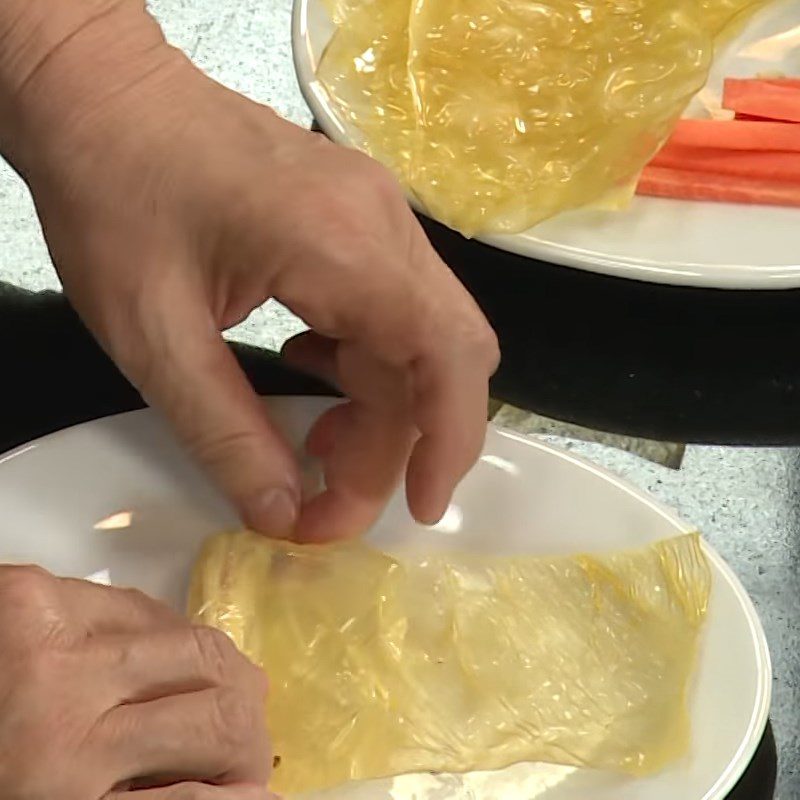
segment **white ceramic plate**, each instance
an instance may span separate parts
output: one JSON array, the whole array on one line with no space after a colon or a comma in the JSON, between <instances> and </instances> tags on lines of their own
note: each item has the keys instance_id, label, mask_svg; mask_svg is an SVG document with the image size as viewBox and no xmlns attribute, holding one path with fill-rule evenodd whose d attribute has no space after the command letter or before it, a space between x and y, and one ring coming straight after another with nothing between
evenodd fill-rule
<instances>
[{"instance_id":1,"label":"white ceramic plate","mask_svg":"<svg viewBox=\"0 0 800 800\"><path fill-rule=\"evenodd\" d=\"M662 283L737 289L774 289L800 287L800 209L677 201L653 198L637 198L626 212L571 212L519 235L483 237L482 241L519 254L559 264L617 276ZM752 77L766 71L800 76L800 4L795 0L778 0L753 19L743 34L719 54L708 85L710 95L719 95L724 76ZM322 0L294 0L293 42L295 65L300 87L319 124L330 138L352 146L363 140L358 131L341 120L320 83L315 79L316 67L333 30Z\"/></svg>"},{"instance_id":2,"label":"white ceramic plate","mask_svg":"<svg viewBox=\"0 0 800 800\"><path fill-rule=\"evenodd\" d=\"M62 575L89 577L138 588L181 608L191 564L204 537L236 523L230 509L181 452L165 426L151 412L137 412L82 425L32 443L0 459L0 562L36 562ZM585 800L721 800L733 786L754 753L767 722L772 672L763 630L743 587L716 553L708 547L714 574L713 596L692 698L693 742L691 755L656 777L639 781L597 772L525 764L500 772L457 777L413 776L346 787L327 795L338 800ZM385 549L413 547L458 548L490 553L561 553L633 547L692 529L644 494L597 467L544 444L491 430L482 459L464 482L443 522L434 529L419 528L410 519L399 495L371 535ZM297 443L327 401L304 398L271 401L276 417Z\"/></svg>"}]
</instances>

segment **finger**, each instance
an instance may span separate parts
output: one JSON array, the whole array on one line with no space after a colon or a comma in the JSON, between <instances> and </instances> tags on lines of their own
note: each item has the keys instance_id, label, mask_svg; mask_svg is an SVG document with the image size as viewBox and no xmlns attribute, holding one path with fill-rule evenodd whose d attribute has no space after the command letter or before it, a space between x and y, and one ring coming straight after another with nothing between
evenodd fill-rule
<instances>
[{"instance_id":1,"label":"finger","mask_svg":"<svg viewBox=\"0 0 800 800\"><path fill-rule=\"evenodd\" d=\"M104 694L105 709L126 703L141 703L172 695L199 691L216 686L244 687L258 697L266 692L266 678L261 670L251 663L222 632L207 627L187 626L183 628L156 632L145 635L104 637L87 645L86 654L88 661L101 674L108 676L96 690Z\"/></svg>"},{"instance_id":2,"label":"finger","mask_svg":"<svg viewBox=\"0 0 800 800\"><path fill-rule=\"evenodd\" d=\"M355 538L368 529L377 521L384 503L384 497L367 499L351 493L346 490L329 489L312 499L303 507L296 531L296 537L298 542L318 544Z\"/></svg>"},{"instance_id":3,"label":"finger","mask_svg":"<svg viewBox=\"0 0 800 800\"><path fill-rule=\"evenodd\" d=\"M323 413L313 425L306 439L306 451L312 458L324 459L333 451L340 431L347 426L353 408L349 403L342 406L338 406Z\"/></svg>"},{"instance_id":4,"label":"finger","mask_svg":"<svg viewBox=\"0 0 800 800\"><path fill-rule=\"evenodd\" d=\"M325 490L307 502L302 511L295 535L302 541L320 542L357 536L375 522L403 474L416 434L404 415L387 414L353 402L332 408L322 416L311 433L310 441L322 455L325 479ZM324 437L331 437L323 446L319 441Z\"/></svg>"},{"instance_id":5,"label":"finger","mask_svg":"<svg viewBox=\"0 0 800 800\"><path fill-rule=\"evenodd\" d=\"M439 521L445 512L455 488L479 457L484 445L488 415L488 375L461 368L459 364L428 361L418 363L415 384L418 388L414 417L421 435L412 452L406 474L406 491L409 508L418 521L431 525Z\"/></svg>"},{"instance_id":6,"label":"finger","mask_svg":"<svg viewBox=\"0 0 800 800\"><path fill-rule=\"evenodd\" d=\"M407 499L410 510L418 521L429 524L437 522L445 511L456 486L480 455L484 441L488 411L488 380L494 366L481 351L481 344L472 345L468 335L460 336L458 319L449 320L445 314L444 319L435 318L428 326L429 335L418 339L414 348L408 351L406 367L406 386L385 380L381 401L388 404L394 396L408 396L409 416L421 436L413 451L406 472ZM373 393L371 387L362 386L351 389L345 369L339 368L343 375L342 385L348 395L358 397ZM425 309L418 311L419 317L425 318ZM435 316L428 310L427 317Z\"/></svg>"},{"instance_id":7,"label":"finger","mask_svg":"<svg viewBox=\"0 0 800 800\"><path fill-rule=\"evenodd\" d=\"M100 585L89 581L66 578L58 579L57 588L61 601L76 622L84 626L87 632L95 635L117 633L134 634L155 629L169 629L179 627L188 627L188 622L179 614L164 604L135 589L126 589Z\"/></svg>"},{"instance_id":8,"label":"finger","mask_svg":"<svg viewBox=\"0 0 800 800\"><path fill-rule=\"evenodd\" d=\"M255 785L234 785L218 786L202 783L180 783L161 788L130 791L111 792L104 800L279 800L276 796L263 787Z\"/></svg>"},{"instance_id":9,"label":"finger","mask_svg":"<svg viewBox=\"0 0 800 800\"><path fill-rule=\"evenodd\" d=\"M308 452L322 460L326 489L304 505L296 531L299 540L319 542L356 536L373 524L401 479L416 435L416 430L410 420L407 374L375 358L367 347L350 343L339 343L335 349L335 365L341 386L353 401L335 407L323 414L311 430L306 444Z\"/></svg>"},{"instance_id":10,"label":"finger","mask_svg":"<svg viewBox=\"0 0 800 800\"><path fill-rule=\"evenodd\" d=\"M112 773L114 786L124 780L144 781L150 785L164 785L181 781L248 782L266 786L271 770L271 752L265 724L265 697L226 687L222 687L116 707L107 713L93 731L92 744L100 762Z\"/></svg>"},{"instance_id":11,"label":"finger","mask_svg":"<svg viewBox=\"0 0 800 800\"><path fill-rule=\"evenodd\" d=\"M295 534L297 540L318 542L355 536L367 528L376 520L404 472L416 432L410 422L406 374L372 357L367 348L336 342L311 331L290 341L287 348L295 365L337 382L356 401L339 405L322 414L313 426L306 440L307 454L323 460L326 490L304 504Z\"/></svg>"},{"instance_id":12,"label":"finger","mask_svg":"<svg viewBox=\"0 0 800 800\"><path fill-rule=\"evenodd\" d=\"M420 522L433 525L442 517L458 484L480 456L486 436L489 399L489 380L499 365L499 353L496 336L473 299L432 249L428 248L419 256L433 273L447 276L448 305L462 313L449 316L435 308L431 313L435 320L435 329L428 338L436 344L422 344L423 354L412 361L414 393L414 419L421 434L412 454L406 476L407 499L413 515Z\"/></svg>"},{"instance_id":13,"label":"finger","mask_svg":"<svg viewBox=\"0 0 800 800\"><path fill-rule=\"evenodd\" d=\"M281 277L277 297L291 308L302 308L305 321L331 338L360 343L384 363L410 374L414 399L414 422L422 435L408 469L408 498L413 515L421 522L434 523L443 515L455 487L480 453L485 434L488 405L488 381L498 362L496 339L472 298L436 255L415 222L409 256L413 270L405 259L393 260L382 252L361 267L350 262L336 265L349 280L330 280L313 298L290 272ZM342 383L345 394L358 400L358 396Z\"/></svg>"},{"instance_id":14,"label":"finger","mask_svg":"<svg viewBox=\"0 0 800 800\"><path fill-rule=\"evenodd\" d=\"M160 314L162 322L158 325L151 322L144 346L149 349L144 367L140 363L131 378L139 384L146 399L164 413L190 451L235 504L245 524L258 531L275 536L288 536L296 520L300 495L299 473L293 453L283 436L271 423L264 404L257 396L199 300L187 297Z\"/></svg>"},{"instance_id":15,"label":"finger","mask_svg":"<svg viewBox=\"0 0 800 800\"><path fill-rule=\"evenodd\" d=\"M320 378L334 387L338 387L338 379L336 361L336 355L338 343L334 340L312 331L306 331L291 338L285 342L281 350L281 355L289 365L301 371L309 373Z\"/></svg>"}]
</instances>

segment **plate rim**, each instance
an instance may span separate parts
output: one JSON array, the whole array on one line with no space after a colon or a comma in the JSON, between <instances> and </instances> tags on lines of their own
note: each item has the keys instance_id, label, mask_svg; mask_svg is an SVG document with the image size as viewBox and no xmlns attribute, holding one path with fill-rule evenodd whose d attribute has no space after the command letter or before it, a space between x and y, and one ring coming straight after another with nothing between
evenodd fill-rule
<instances>
[{"instance_id":1,"label":"plate rim","mask_svg":"<svg viewBox=\"0 0 800 800\"><path fill-rule=\"evenodd\" d=\"M771 291L800 288L800 262L794 265L700 264L689 262L655 262L590 252L575 246L554 244L537 238L527 238L522 235L492 234L475 237L475 241L514 255L596 274L664 285L744 291ZM312 53L309 46L308 23L310 0L293 0L291 28L292 57L299 89L314 118L326 135L337 144L357 149L333 111L326 91L315 75ZM426 214L415 198L407 194L407 201L417 213ZM637 198L641 202L654 202L659 198Z\"/></svg>"},{"instance_id":2,"label":"plate rim","mask_svg":"<svg viewBox=\"0 0 800 800\"><path fill-rule=\"evenodd\" d=\"M721 577L728 583L745 615L757 662L757 684L756 699L747 731L740 746L726 769L703 797L695 800L724 800L750 765L761 742L767 726L771 706L773 669L766 635L755 605L737 575L712 545L700 536L703 549ZM561 459L591 473L637 500L686 533L695 532L697 528L684 520L671 508L640 488L601 465L549 441L533 436L522 435L489 421L487 428L487 442L492 435L547 453L549 456ZM149 407L104 416L78 423L38 437L0 454L0 482L7 467L15 460L35 451L43 445L58 443L100 423L113 426L117 420L144 417L160 418L158 413ZM309 395L263 395L265 402L291 403L297 400L325 405L341 402L335 398Z\"/></svg>"}]
</instances>

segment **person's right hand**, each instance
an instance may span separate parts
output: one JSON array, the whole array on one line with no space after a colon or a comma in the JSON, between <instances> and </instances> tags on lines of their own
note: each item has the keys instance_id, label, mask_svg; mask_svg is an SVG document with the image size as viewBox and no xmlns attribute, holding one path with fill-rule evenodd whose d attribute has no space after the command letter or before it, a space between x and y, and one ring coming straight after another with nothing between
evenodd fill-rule
<instances>
[{"instance_id":1,"label":"person's right hand","mask_svg":"<svg viewBox=\"0 0 800 800\"><path fill-rule=\"evenodd\" d=\"M272 764L264 717L266 679L221 632L194 626L140 592L106 587L79 580L59 579L35 567L0 566L0 796L8 800L268 800L267 784Z\"/></svg>"},{"instance_id":2,"label":"person's right hand","mask_svg":"<svg viewBox=\"0 0 800 800\"><path fill-rule=\"evenodd\" d=\"M393 176L376 162L280 119L274 112L213 82L168 45L140 2L38 0L51 11L98 5L106 9L16 76L15 114L0 108L0 132L8 126L5 149L32 189L48 244L66 292L85 324L147 401L165 415L189 451L230 498L245 525L266 534L315 541L360 535L376 520L404 475L409 509L419 522L432 525L442 517L459 482L480 456L486 431L489 378L498 365L498 341L475 301L434 251ZM271 298L280 300L312 328L283 350L289 362L332 380L350 401L322 414L312 429L306 448L324 470L324 492L303 499L297 459L219 334Z\"/></svg>"}]
</instances>

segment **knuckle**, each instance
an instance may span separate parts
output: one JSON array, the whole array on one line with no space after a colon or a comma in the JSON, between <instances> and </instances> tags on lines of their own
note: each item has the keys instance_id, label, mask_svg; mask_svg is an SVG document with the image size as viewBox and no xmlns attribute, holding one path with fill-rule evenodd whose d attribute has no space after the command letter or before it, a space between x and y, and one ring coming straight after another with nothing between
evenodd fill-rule
<instances>
[{"instance_id":1,"label":"knuckle","mask_svg":"<svg viewBox=\"0 0 800 800\"><path fill-rule=\"evenodd\" d=\"M24 635L14 635L11 641L19 643L36 639L51 632L62 624L56 579L46 571L36 566L1 566L0 571L0 636L9 633L15 634L21 630Z\"/></svg>"},{"instance_id":2,"label":"knuckle","mask_svg":"<svg viewBox=\"0 0 800 800\"><path fill-rule=\"evenodd\" d=\"M246 692L249 699L249 707L252 709L257 709L263 712L269 693L270 688L268 678L264 670L254 664L248 659L237 651L237 655L241 658L245 674L241 686L243 692ZM261 719L260 715L257 719Z\"/></svg>"},{"instance_id":3,"label":"knuckle","mask_svg":"<svg viewBox=\"0 0 800 800\"><path fill-rule=\"evenodd\" d=\"M227 635L216 629L210 627L198 626L191 628L190 632L198 657L212 680L218 683L223 683L230 672L232 659L235 654L235 647Z\"/></svg>"},{"instance_id":4,"label":"knuckle","mask_svg":"<svg viewBox=\"0 0 800 800\"><path fill-rule=\"evenodd\" d=\"M41 568L34 565L0 567L0 591L7 600L18 600L23 603L38 599L44 595L51 598L54 581L54 577Z\"/></svg>"},{"instance_id":5,"label":"knuckle","mask_svg":"<svg viewBox=\"0 0 800 800\"><path fill-rule=\"evenodd\" d=\"M499 367L501 353L497 335L486 319L476 307L475 312L467 318L459 334L459 338L472 355L473 362L479 363L492 373Z\"/></svg>"},{"instance_id":6,"label":"knuckle","mask_svg":"<svg viewBox=\"0 0 800 800\"><path fill-rule=\"evenodd\" d=\"M481 344L481 350L492 373L498 369L501 358L501 352L498 338L496 333L487 323L484 327Z\"/></svg>"},{"instance_id":7,"label":"knuckle","mask_svg":"<svg viewBox=\"0 0 800 800\"><path fill-rule=\"evenodd\" d=\"M369 227L364 221L364 217L355 206L354 198L359 190L363 195L363 186L351 191L343 190L341 186L331 183L319 187L318 192L312 201L311 211L320 224L320 237L310 245L320 251L329 247L332 241L338 245L337 249L325 254L327 262L333 264L339 269L348 269L354 256L362 245L371 239L372 234ZM301 246L307 247L308 243L302 241Z\"/></svg>"},{"instance_id":8,"label":"knuckle","mask_svg":"<svg viewBox=\"0 0 800 800\"><path fill-rule=\"evenodd\" d=\"M148 605L151 599L145 593L138 589L129 587L127 588L119 588L118 591L122 592L128 599L132 603L136 605Z\"/></svg>"},{"instance_id":9,"label":"knuckle","mask_svg":"<svg viewBox=\"0 0 800 800\"><path fill-rule=\"evenodd\" d=\"M237 757L243 752L247 751L258 736L262 715L262 708L256 705L246 693L230 688L223 688L216 691L213 728L217 742L224 752Z\"/></svg>"},{"instance_id":10,"label":"knuckle","mask_svg":"<svg viewBox=\"0 0 800 800\"><path fill-rule=\"evenodd\" d=\"M138 589L130 588L120 588L115 590L120 592L130 606L137 609L149 609L152 604L152 600L145 594Z\"/></svg>"},{"instance_id":11,"label":"knuckle","mask_svg":"<svg viewBox=\"0 0 800 800\"><path fill-rule=\"evenodd\" d=\"M167 605L156 600L148 595L144 592L134 588L114 589L121 592L128 602L132 610L139 612L142 616L156 620L163 620L164 624L184 621L181 617L172 611Z\"/></svg>"},{"instance_id":12,"label":"knuckle","mask_svg":"<svg viewBox=\"0 0 800 800\"><path fill-rule=\"evenodd\" d=\"M406 206L405 197L399 183L391 171L377 161L363 154L359 154L358 166L355 175L361 185L359 189L367 188L383 205L392 206Z\"/></svg>"}]
</instances>

